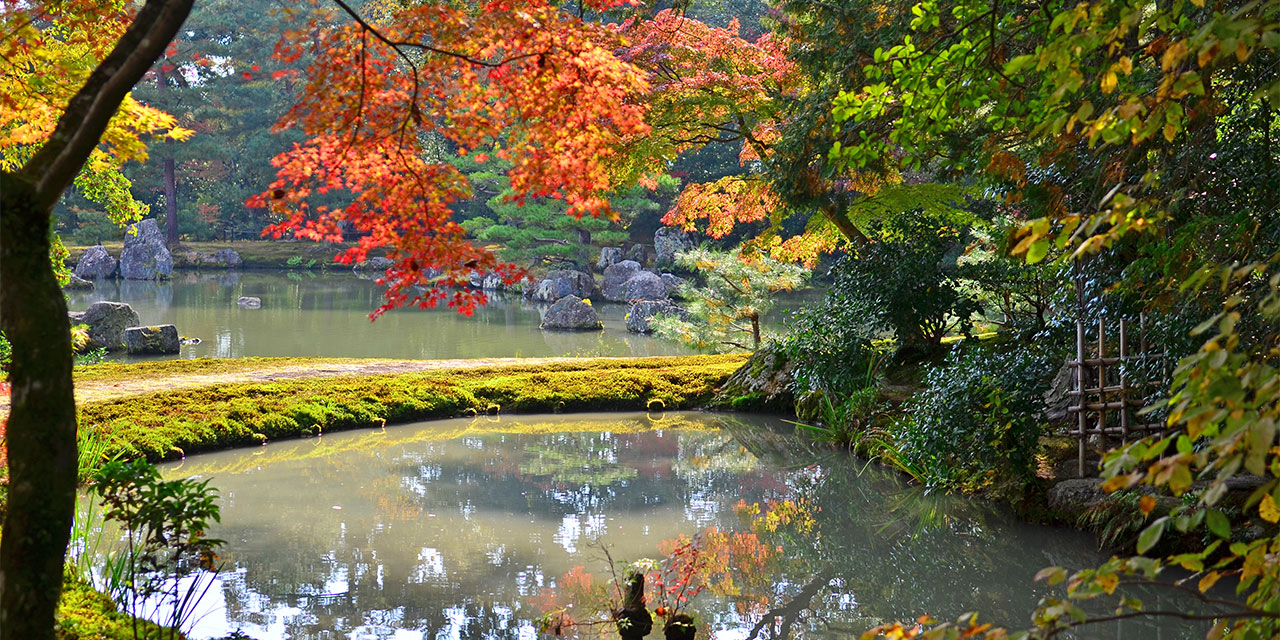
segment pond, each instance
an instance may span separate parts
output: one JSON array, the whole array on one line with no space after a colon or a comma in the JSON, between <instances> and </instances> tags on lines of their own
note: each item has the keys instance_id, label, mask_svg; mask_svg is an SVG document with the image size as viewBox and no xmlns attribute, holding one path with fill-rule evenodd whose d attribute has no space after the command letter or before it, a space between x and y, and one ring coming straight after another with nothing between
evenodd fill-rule
<instances>
[{"instance_id":1,"label":"pond","mask_svg":"<svg viewBox=\"0 0 1280 640\"><path fill-rule=\"evenodd\" d=\"M271 444L262 448L200 455L165 467L166 475L210 478L222 495L222 523L210 534L226 540L223 572L202 603L194 638L216 637L239 629L254 639L352 639L538 638L540 617L563 608L581 622L599 610L589 587L609 581L610 562L662 558L685 538L707 586L689 604L711 638L851 638L877 623L929 614L944 620L977 609L989 623L1020 625L1050 588L1031 579L1043 566L1085 567L1103 560L1088 534L1025 524L980 503L924 493L842 453L813 448L774 418L674 412L660 416L625 414L501 417L448 420ZM1130 621L1091 629L1081 638L1203 638L1204 629ZM569 627L569 635L613 637L602 626Z\"/></svg>"},{"instance_id":2,"label":"pond","mask_svg":"<svg viewBox=\"0 0 1280 640\"><path fill-rule=\"evenodd\" d=\"M96 282L93 292L69 292L69 308L82 311L91 303L104 300L126 302L137 311L143 324L174 324L182 336L199 338L201 343L183 346L179 358L207 357L286 356L421 359L570 356L646 356L687 354L691 351L675 343L625 331L627 305L604 303L595 305L606 329L596 332L561 332L540 330L541 313L549 305L534 305L514 295L493 296L489 304L469 318L447 308L394 310L372 323L367 315L382 303L382 288L370 280L359 278L349 272L185 272L176 272L173 280L162 282L121 280ZM260 297L262 309L242 309L235 303L240 296ZM113 358L126 361L149 359L120 354Z\"/></svg>"}]
</instances>

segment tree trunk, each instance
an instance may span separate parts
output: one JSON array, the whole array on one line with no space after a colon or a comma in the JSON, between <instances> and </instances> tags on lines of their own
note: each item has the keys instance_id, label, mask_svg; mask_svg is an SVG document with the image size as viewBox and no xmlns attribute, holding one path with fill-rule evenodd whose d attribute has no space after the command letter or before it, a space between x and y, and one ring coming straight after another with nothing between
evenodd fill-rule
<instances>
[{"instance_id":1,"label":"tree trunk","mask_svg":"<svg viewBox=\"0 0 1280 640\"><path fill-rule=\"evenodd\" d=\"M0 640L54 640L56 607L60 597L66 547L74 512L77 473L76 426L69 324L65 302L50 265L49 242L52 210L101 139L123 99L164 50L189 13L193 0L146 0L112 50L90 74L79 91L70 99L53 132L17 173L0 172L0 326L12 345L10 412L6 428L10 478L9 500L0 541Z\"/></svg>"},{"instance_id":2,"label":"tree trunk","mask_svg":"<svg viewBox=\"0 0 1280 640\"><path fill-rule=\"evenodd\" d=\"M65 551L73 518L77 475L76 424L71 368L70 328L65 301L49 263L51 207L41 207L34 184L22 176L6 173L0 175L0 325L12 346L11 407L6 434L11 481L0 554L0 638L7 640L37 640L54 638L53 621L61 591Z\"/></svg>"},{"instance_id":3,"label":"tree trunk","mask_svg":"<svg viewBox=\"0 0 1280 640\"><path fill-rule=\"evenodd\" d=\"M759 317L758 313L753 313L751 316L753 345L754 349L759 349L761 340Z\"/></svg>"},{"instance_id":4,"label":"tree trunk","mask_svg":"<svg viewBox=\"0 0 1280 640\"><path fill-rule=\"evenodd\" d=\"M179 231L176 204L177 200L176 191L175 164L173 156L173 140L165 140L164 145L163 167L164 175L164 182L163 186L165 201L166 227L166 245L171 248L177 245L179 238ZM162 63L158 68L157 79L157 86L160 94L167 96L168 91L168 75ZM163 102L166 109L170 106L166 98Z\"/></svg>"}]
</instances>

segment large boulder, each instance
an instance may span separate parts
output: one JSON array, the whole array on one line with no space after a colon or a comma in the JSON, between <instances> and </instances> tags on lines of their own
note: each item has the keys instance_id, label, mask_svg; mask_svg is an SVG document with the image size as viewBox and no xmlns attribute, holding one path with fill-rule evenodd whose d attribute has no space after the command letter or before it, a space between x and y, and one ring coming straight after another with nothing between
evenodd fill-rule
<instances>
[{"instance_id":1,"label":"large boulder","mask_svg":"<svg viewBox=\"0 0 1280 640\"><path fill-rule=\"evenodd\" d=\"M627 300L625 296L624 287L627 281L634 275L641 270L641 266L638 262L631 260L623 260L605 269L601 289L601 295L606 300L620 302Z\"/></svg>"},{"instance_id":2,"label":"large boulder","mask_svg":"<svg viewBox=\"0 0 1280 640\"><path fill-rule=\"evenodd\" d=\"M679 297L680 288L684 284L685 280L682 278L670 273L661 273L660 277L667 289L667 295L673 297Z\"/></svg>"},{"instance_id":3,"label":"large boulder","mask_svg":"<svg viewBox=\"0 0 1280 640\"><path fill-rule=\"evenodd\" d=\"M654 316L659 314L668 315L674 315L684 318L688 317L686 310L671 301L663 300L639 300L632 305L626 317L626 327L628 331L635 333L650 333L654 330L650 323Z\"/></svg>"},{"instance_id":4,"label":"large boulder","mask_svg":"<svg viewBox=\"0 0 1280 640\"><path fill-rule=\"evenodd\" d=\"M89 341L85 348L90 350L102 348L112 351L126 349L125 329L140 325L140 318L130 305L124 303L103 301L92 304L83 312L69 314L72 324L84 324L88 326Z\"/></svg>"},{"instance_id":5,"label":"large boulder","mask_svg":"<svg viewBox=\"0 0 1280 640\"><path fill-rule=\"evenodd\" d=\"M471 287L488 291L498 291L505 288L503 280L499 274L491 272L483 275L476 271L471 271L468 277L468 282Z\"/></svg>"},{"instance_id":6,"label":"large boulder","mask_svg":"<svg viewBox=\"0 0 1280 640\"><path fill-rule=\"evenodd\" d=\"M567 295L556 301L547 311L543 318L541 328L555 330L601 330L603 326L594 308L590 302L573 295Z\"/></svg>"},{"instance_id":7,"label":"large boulder","mask_svg":"<svg viewBox=\"0 0 1280 640\"><path fill-rule=\"evenodd\" d=\"M676 253L686 251L694 247L693 242L684 231L677 228L664 226L656 230L654 238L654 247L656 255L656 261L658 265L668 266L674 264L674 257Z\"/></svg>"},{"instance_id":8,"label":"large boulder","mask_svg":"<svg viewBox=\"0 0 1280 640\"><path fill-rule=\"evenodd\" d=\"M120 263L114 257L110 256L103 245L95 245L85 250L74 269L74 275L83 279L90 280L115 278Z\"/></svg>"},{"instance_id":9,"label":"large boulder","mask_svg":"<svg viewBox=\"0 0 1280 640\"><path fill-rule=\"evenodd\" d=\"M647 300L663 300L667 298L668 287L659 275L648 271L639 271L627 280L623 287L623 297L624 301Z\"/></svg>"},{"instance_id":10,"label":"large boulder","mask_svg":"<svg viewBox=\"0 0 1280 640\"><path fill-rule=\"evenodd\" d=\"M530 298L536 301L545 302L555 302L566 296L570 295L588 299L594 297L597 292L595 280L591 275L581 271L569 270L556 270L548 273L547 277L525 291L530 291Z\"/></svg>"},{"instance_id":11,"label":"large boulder","mask_svg":"<svg viewBox=\"0 0 1280 640\"><path fill-rule=\"evenodd\" d=\"M164 325L131 327L125 329L125 343L128 353L132 354L161 355L178 353L180 348L181 340L175 326L171 324Z\"/></svg>"},{"instance_id":12,"label":"large boulder","mask_svg":"<svg viewBox=\"0 0 1280 640\"><path fill-rule=\"evenodd\" d=\"M600 255L597 264L597 268L602 271L619 262L623 259L623 253L621 247L603 247L600 251Z\"/></svg>"},{"instance_id":13,"label":"large boulder","mask_svg":"<svg viewBox=\"0 0 1280 640\"><path fill-rule=\"evenodd\" d=\"M751 409L792 410L795 404L793 364L775 343L771 342L763 345L753 353L739 369L733 373L717 391L713 405L739 409Z\"/></svg>"},{"instance_id":14,"label":"large boulder","mask_svg":"<svg viewBox=\"0 0 1280 640\"><path fill-rule=\"evenodd\" d=\"M173 268L173 260L165 242L165 238L154 219L147 219L130 226L125 241L120 261L120 275L123 279L140 280L156 280L169 278Z\"/></svg>"},{"instance_id":15,"label":"large boulder","mask_svg":"<svg viewBox=\"0 0 1280 640\"><path fill-rule=\"evenodd\" d=\"M642 266L646 264L648 260L648 253L645 247L640 244L636 244L628 248L625 254L625 258L636 262Z\"/></svg>"}]
</instances>

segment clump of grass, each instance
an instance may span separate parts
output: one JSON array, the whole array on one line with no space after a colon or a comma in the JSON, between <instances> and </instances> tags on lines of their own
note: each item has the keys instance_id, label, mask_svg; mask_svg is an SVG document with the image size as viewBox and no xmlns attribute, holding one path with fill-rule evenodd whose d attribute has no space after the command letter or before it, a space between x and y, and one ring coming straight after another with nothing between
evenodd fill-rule
<instances>
[{"instance_id":1,"label":"clump of grass","mask_svg":"<svg viewBox=\"0 0 1280 640\"><path fill-rule=\"evenodd\" d=\"M503 366L356 377L309 378L263 383L232 384L156 393L84 405L80 409L80 424L95 426L108 444L105 454L158 460L209 449L260 444L265 441L347 429L377 427L384 424L488 412L490 406L500 406L503 413L548 413L553 411L644 410L655 399L668 408L691 408L710 400L716 388L744 361L741 355L728 356L695 356L630 360L604 359L534 365Z\"/></svg>"}]
</instances>

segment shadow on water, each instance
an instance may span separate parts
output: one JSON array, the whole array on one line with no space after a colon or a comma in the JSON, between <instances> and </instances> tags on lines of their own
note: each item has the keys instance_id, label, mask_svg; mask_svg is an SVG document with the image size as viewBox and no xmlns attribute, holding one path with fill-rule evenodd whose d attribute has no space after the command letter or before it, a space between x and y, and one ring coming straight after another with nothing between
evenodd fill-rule
<instances>
[{"instance_id":1,"label":"shadow on water","mask_svg":"<svg viewBox=\"0 0 1280 640\"><path fill-rule=\"evenodd\" d=\"M708 562L701 576L707 585L689 605L703 629L716 638L843 638L888 620L911 620L926 612L942 620L978 609L989 622L1022 626L1039 599L1056 591L1031 579L1044 566L1086 567L1103 561L1088 535L1023 524L982 503L921 492L886 471L798 439L780 420L748 416L671 412L658 416L627 414L495 417L434 422L273 444L259 449L199 455L167 468L170 475L210 477L223 496L223 524L210 534L227 540L224 571L193 637L215 637L240 628L253 638L529 638L539 636L539 618L563 609L581 622L599 618L611 570L600 554L603 546L616 560L658 562L682 542L698 541ZM1082 638L1201 638L1205 630L1131 621L1094 630ZM603 636L606 625L568 627L568 634Z\"/></svg>"}]
</instances>

